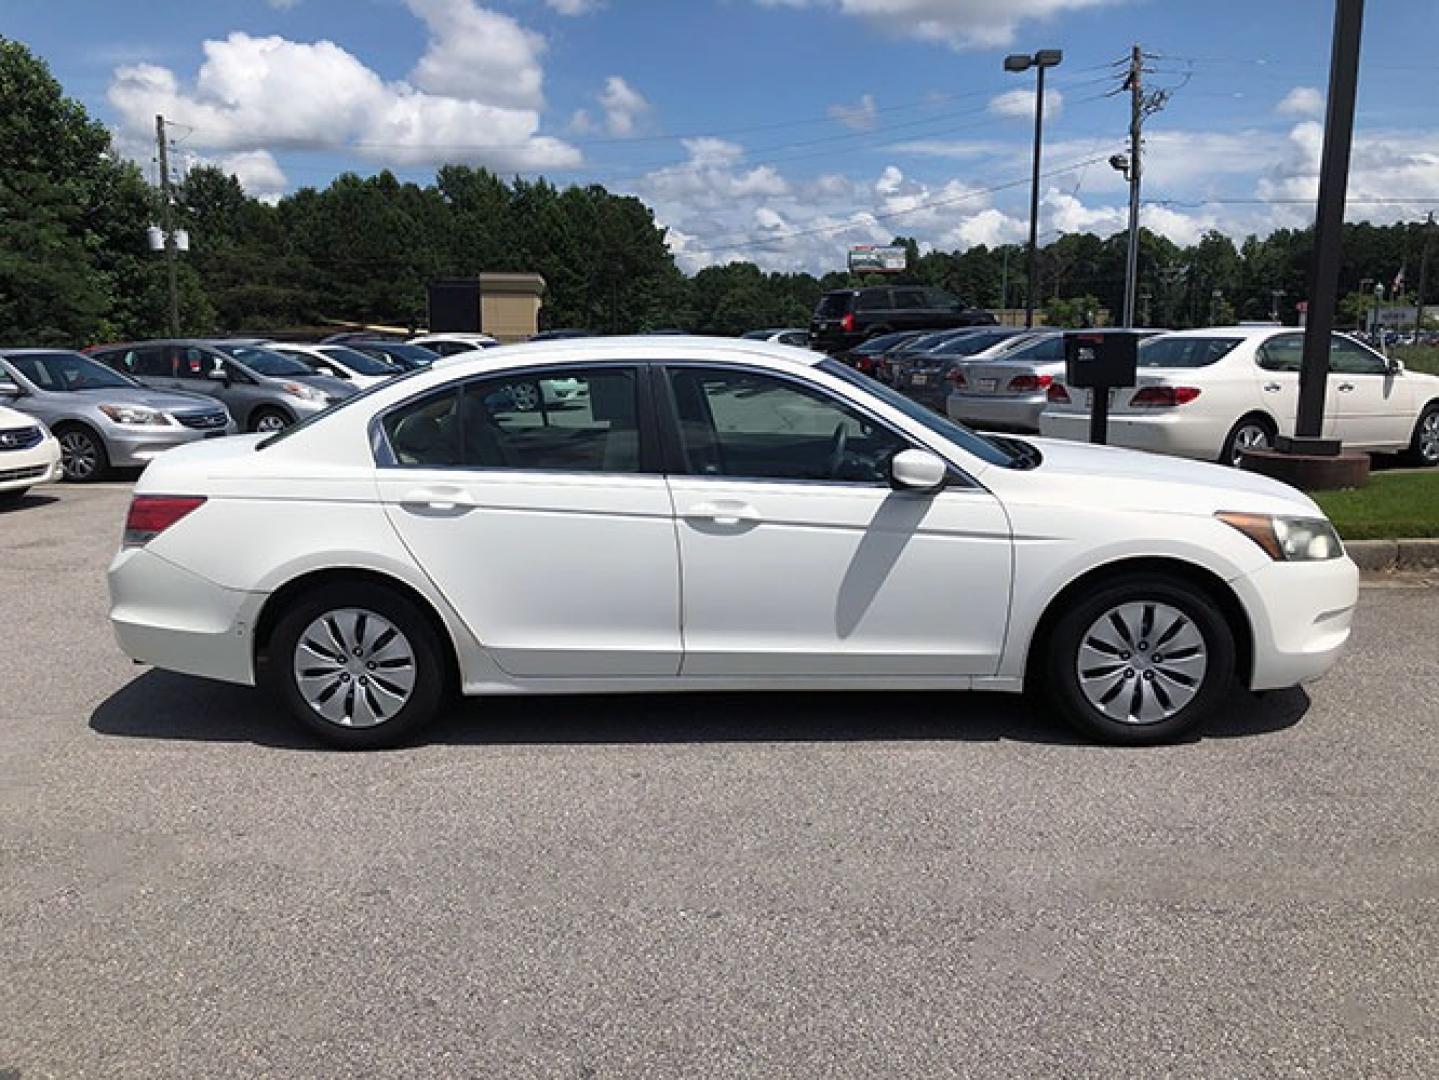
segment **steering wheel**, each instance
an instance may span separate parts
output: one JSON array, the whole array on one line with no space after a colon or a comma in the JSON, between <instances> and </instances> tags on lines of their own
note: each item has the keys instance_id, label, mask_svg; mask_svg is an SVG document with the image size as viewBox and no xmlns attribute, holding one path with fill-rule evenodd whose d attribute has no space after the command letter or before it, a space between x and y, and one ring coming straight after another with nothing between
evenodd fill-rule
<instances>
[{"instance_id":1,"label":"steering wheel","mask_svg":"<svg viewBox=\"0 0 1439 1080\"><path fill-rule=\"evenodd\" d=\"M829 479L837 479L841 467L843 463L847 438L846 424L840 423L834 430L831 442L827 474Z\"/></svg>"}]
</instances>

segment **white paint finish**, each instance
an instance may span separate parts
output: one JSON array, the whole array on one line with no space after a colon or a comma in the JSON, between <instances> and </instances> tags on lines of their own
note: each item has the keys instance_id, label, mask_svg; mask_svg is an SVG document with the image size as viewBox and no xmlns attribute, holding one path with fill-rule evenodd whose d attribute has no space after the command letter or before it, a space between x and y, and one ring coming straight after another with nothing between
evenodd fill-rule
<instances>
[{"instance_id":1,"label":"white paint finish","mask_svg":"<svg viewBox=\"0 0 1439 1080\"><path fill-rule=\"evenodd\" d=\"M422 568L504 670L516 676L675 676L680 665L680 606L675 531L668 488L661 476L545 473L498 470L380 469L378 486L387 516L417 565Z\"/></svg>"},{"instance_id":2,"label":"white paint finish","mask_svg":"<svg viewBox=\"0 0 1439 1080\"><path fill-rule=\"evenodd\" d=\"M10 408L0 406L0 430L22 429L40 426L43 434L40 443L22 450L0 450L0 473L12 470L46 469L35 477L17 480L0 480L0 492L23 490L41 484L60 481L63 474L59 442L35 418Z\"/></svg>"},{"instance_id":3,"label":"white paint finish","mask_svg":"<svg viewBox=\"0 0 1439 1080\"><path fill-rule=\"evenodd\" d=\"M1010 550L1008 522L998 502L987 491L955 490L926 494L861 485L717 480L675 477L671 481L678 518L684 593L684 675L776 674L994 674L1002 647L1009 596Z\"/></svg>"}]
</instances>

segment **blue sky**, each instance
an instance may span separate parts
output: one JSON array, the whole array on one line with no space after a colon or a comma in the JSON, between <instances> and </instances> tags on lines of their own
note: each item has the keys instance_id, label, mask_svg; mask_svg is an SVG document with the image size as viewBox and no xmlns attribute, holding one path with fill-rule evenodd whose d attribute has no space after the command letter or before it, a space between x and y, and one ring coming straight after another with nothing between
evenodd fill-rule
<instances>
[{"instance_id":1,"label":"blue sky","mask_svg":"<svg viewBox=\"0 0 1439 1080\"><path fill-rule=\"evenodd\" d=\"M1212 227L1237 235L1311 221L1332 15L1329 0L501 0L209 0L205 1L3 0L3 32L43 55L66 88L115 129L121 147L149 168L154 113L174 118L178 162L218 161L262 198L327 181L338 171L386 169L423 182L444 161L463 161L564 182L597 182L642 196L656 211L685 267L745 257L775 269L836 269L847 245L909 233L944 249L1023 238L1034 79L1001 71L1006 52L1062 47L1048 122L1041 227L1047 236L1084 229L1108 235L1124 224L1124 182L1103 160L1123 148L1128 108L1111 65L1137 41L1152 55L1150 82L1173 90L1167 107L1148 124L1145 223L1185 243ZM1439 7L1430 0L1369 0L1349 217L1383 221L1413 219L1439 203L1439 69L1415 43L1439 40Z\"/></svg>"}]
</instances>

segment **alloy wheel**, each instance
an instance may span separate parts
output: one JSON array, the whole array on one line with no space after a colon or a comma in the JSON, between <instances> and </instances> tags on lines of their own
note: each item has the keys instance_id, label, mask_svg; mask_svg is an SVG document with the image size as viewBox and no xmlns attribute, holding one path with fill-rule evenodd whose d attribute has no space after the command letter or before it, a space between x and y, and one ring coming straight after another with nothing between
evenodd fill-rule
<instances>
[{"instance_id":1,"label":"alloy wheel","mask_svg":"<svg viewBox=\"0 0 1439 1080\"><path fill-rule=\"evenodd\" d=\"M1244 451L1269 449L1271 445L1269 433L1263 426L1256 424L1245 424L1236 431L1233 442L1232 463L1237 468L1241 463Z\"/></svg>"},{"instance_id":2,"label":"alloy wheel","mask_svg":"<svg viewBox=\"0 0 1439 1080\"><path fill-rule=\"evenodd\" d=\"M255 427L256 432L271 433L283 430L288 426L285 418L276 413L265 413L257 419Z\"/></svg>"},{"instance_id":3,"label":"alloy wheel","mask_svg":"<svg viewBox=\"0 0 1439 1080\"><path fill-rule=\"evenodd\" d=\"M383 616L357 607L332 610L314 619L299 638L294 648L293 669L296 687L310 708L327 722L349 728L373 728L392 720L408 703L415 688L417 669L414 648L401 630Z\"/></svg>"},{"instance_id":4,"label":"alloy wheel","mask_svg":"<svg viewBox=\"0 0 1439 1080\"><path fill-rule=\"evenodd\" d=\"M69 480L84 481L94 474L99 466L100 454L99 448L91 437L81 431L69 431L62 434L59 440L64 474Z\"/></svg>"},{"instance_id":5,"label":"alloy wheel","mask_svg":"<svg viewBox=\"0 0 1439 1080\"><path fill-rule=\"evenodd\" d=\"M1165 721L1185 708L1200 692L1208 666L1208 653L1204 637L1190 617L1177 608L1162 602L1133 601L1118 605L1097 618L1083 636L1076 660L1080 689L1090 705L1105 716L1120 723L1140 725Z\"/></svg>"},{"instance_id":6,"label":"alloy wheel","mask_svg":"<svg viewBox=\"0 0 1439 1080\"><path fill-rule=\"evenodd\" d=\"M1418 442L1420 455L1425 462L1431 464L1439 463L1439 410L1429 412L1421 421Z\"/></svg>"}]
</instances>

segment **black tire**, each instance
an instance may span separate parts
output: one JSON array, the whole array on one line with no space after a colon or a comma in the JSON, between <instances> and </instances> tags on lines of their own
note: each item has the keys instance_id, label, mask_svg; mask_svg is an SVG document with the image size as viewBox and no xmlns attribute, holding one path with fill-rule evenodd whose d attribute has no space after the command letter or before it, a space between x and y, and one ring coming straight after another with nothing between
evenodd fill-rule
<instances>
[{"instance_id":1,"label":"black tire","mask_svg":"<svg viewBox=\"0 0 1439 1080\"><path fill-rule=\"evenodd\" d=\"M1226 437L1218 460L1219 464L1240 467L1239 453L1243 446L1249 445L1249 433L1262 431L1264 436L1263 446L1268 449L1273 447L1277 429L1269 418L1254 413L1240 419Z\"/></svg>"},{"instance_id":2,"label":"black tire","mask_svg":"<svg viewBox=\"0 0 1439 1080\"><path fill-rule=\"evenodd\" d=\"M1123 745L1149 745L1171 741L1197 727L1224 699L1231 687L1235 669L1235 637L1218 606L1202 589L1177 579L1153 573L1141 573L1099 584L1075 598L1055 622L1042 663L1037 669L1045 680L1043 690L1068 723L1084 733L1105 742ZM1106 714L1092 701L1081 684L1080 664L1085 660L1086 636L1110 613L1126 605L1150 610L1150 623L1156 642L1131 642L1134 651L1112 656L1116 669L1108 673L1092 667L1091 693L1099 694L1119 685L1112 708L1130 708L1129 698L1174 694L1173 705L1185 694L1193 695L1171 714L1146 722L1118 719ZM1196 630L1205 650L1201 674L1194 676L1192 665L1182 677L1195 679L1193 686L1183 686L1164 673L1178 671L1174 657L1164 666L1161 653L1151 666L1143 656L1155 656L1172 627L1159 627L1153 609L1158 604L1186 616L1188 625L1174 641ZM1101 682L1112 673L1115 683ZM1178 660L1193 665L1196 660Z\"/></svg>"},{"instance_id":3,"label":"black tire","mask_svg":"<svg viewBox=\"0 0 1439 1080\"><path fill-rule=\"evenodd\" d=\"M104 479L110 472L109 457L103 441L93 430L83 425L74 423L57 427L54 433L61 446L63 475L65 481L75 483L88 483Z\"/></svg>"},{"instance_id":4,"label":"black tire","mask_svg":"<svg viewBox=\"0 0 1439 1080\"><path fill-rule=\"evenodd\" d=\"M283 430L294 423L293 417L282 409L270 407L261 407L252 412L249 422L249 431L254 432L270 431L274 432Z\"/></svg>"},{"instance_id":5,"label":"black tire","mask_svg":"<svg viewBox=\"0 0 1439 1080\"><path fill-rule=\"evenodd\" d=\"M29 491L29 487L0 492L0 508L7 508L18 506L23 500Z\"/></svg>"},{"instance_id":6,"label":"black tire","mask_svg":"<svg viewBox=\"0 0 1439 1080\"><path fill-rule=\"evenodd\" d=\"M263 686L282 701L295 719L330 744L343 749L375 749L401 745L434 720L448 696L447 654L432 625L412 600L399 591L377 584L335 583L302 594L279 617L270 640L265 663L261 667ZM381 722L365 715L363 706L343 704L343 694L357 700L366 677L378 680L373 663L345 654L345 663L355 671L331 696L347 714L352 713L371 726L350 726L325 717L309 700L296 672L298 662L312 663L314 650L301 652L301 640L318 619L356 610L388 622L399 631L413 661L413 685L400 708ZM333 639L326 639L323 646L333 648ZM315 683L310 692L325 690ZM322 660L327 666L339 670L335 664Z\"/></svg>"},{"instance_id":7,"label":"black tire","mask_svg":"<svg viewBox=\"0 0 1439 1080\"><path fill-rule=\"evenodd\" d=\"M1416 423L1409 448L1402 455L1406 464L1419 467L1439 467L1439 403L1429 403L1421 413Z\"/></svg>"}]
</instances>

